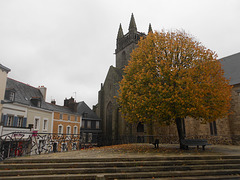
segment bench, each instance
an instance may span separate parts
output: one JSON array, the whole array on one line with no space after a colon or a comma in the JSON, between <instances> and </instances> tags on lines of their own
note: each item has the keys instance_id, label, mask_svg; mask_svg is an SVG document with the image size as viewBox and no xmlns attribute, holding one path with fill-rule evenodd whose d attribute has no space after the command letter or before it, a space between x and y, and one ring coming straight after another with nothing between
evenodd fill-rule
<instances>
[{"instance_id":1,"label":"bench","mask_svg":"<svg viewBox=\"0 0 240 180\"><path fill-rule=\"evenodd\" d=\"M186 148L187 150L189 146L197 146L198 149L200 145L201 147L202 145L202 149L205 150L205 146L207 145L211 145L212 144L208 144L207 141L208 140L202 139L182 139L181 142L182 145L186 146Z\"/></svg>"}]
</instances>

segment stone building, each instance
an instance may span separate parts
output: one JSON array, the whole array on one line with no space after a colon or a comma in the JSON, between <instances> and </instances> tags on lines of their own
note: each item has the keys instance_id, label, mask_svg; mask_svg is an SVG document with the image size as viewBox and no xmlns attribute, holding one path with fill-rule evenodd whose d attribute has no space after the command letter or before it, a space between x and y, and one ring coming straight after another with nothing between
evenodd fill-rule
<instances>
[{"instance_id":1,"label":"stone building","mask_svg":"<svg viewBox=\"0 0 240 180\"><path fill-rule=\"evenodd\" d=\"M178 138L177 129L175 124L168 126L162 126L155 124L128 124L122 117L115 97L118 96L119 83L122 79L123 72L123 68L127 65L130 58L130 54L134 48L136 48L138 40L142 37L146 37L146 33L137 32L137 28L133 14L132 14L129 26L128 32L124 35L121 23L118 31L115 55L116 53L116 67L110 66L108 73L104 82L101 86L98 96L98 104L94 107L97 114L102 120L102 127L104 139L107 145L108 144L131 142L150 142L157 138L163 143L178 143ZM209 143L220 144L240 144L240 75L239 71L240 65L240 53L220 59L225 73L226 78L231 78L230 84L233 85L232 98L233 96L232 105L232 114L224 119L220 119L210 123L204 123L188 117L183 120L182 124L186 138L201 138L208 139ZM150 24L148 32L153 31Z\"/></svg>"},{"instance_id":2,"label":"stone building","mask_svg":"<svg viewBox=\"0 0 240 180\"><path fill-rule=\"evenodd\" d=\"M137 28L133 14L132 13L129 26L128 33L124 34L121 24L120 24L117 36L117 46L115 51L116 57L116 67L110 65L104 84L102 84L98 96L98 103L95 108L96 113L102 120L102 126L104 139L110 144L113 143L120 143L124 141L129 141L127 138L131 136L131 138L134 131L132 125L127 123L121 116L117 102L115 97L118 96L119 83L122 79L123 72L123 68L127 65L130 58L130 54L134 48L136 48L137 44L141 37L147 36L145 35L147 34L137 31ZM143 135L144 128L142 124L139 124L139 130L141 130L140 134ZM152 31L151 25L149 25L149 31Z\"/></svg>"}]
</instances>

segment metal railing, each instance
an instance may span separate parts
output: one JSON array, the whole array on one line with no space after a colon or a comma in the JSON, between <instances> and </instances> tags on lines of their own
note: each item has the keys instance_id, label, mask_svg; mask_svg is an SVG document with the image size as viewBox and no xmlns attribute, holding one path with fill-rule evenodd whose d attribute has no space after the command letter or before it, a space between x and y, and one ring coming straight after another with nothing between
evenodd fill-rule
<instances>
[{"instance_id":1,"label":"metal railing","mask_svg":"<svg viewBox=\"0 0 240 180\"><path fill-rule=\"evenodd\" d=\"M12 157L30 155L40 154L45 153L50 153L67 151L76 150L87 147L96 146L97 144L97 140L98 134L94 134L93 138L91 142L85 142L81 135L79 134L68 134L46 133L23 132L22 132L11 132L13 133L6 134L2 136L0 136L0 161L1 161L7 158Z\"/></svg>"}]
</instances>

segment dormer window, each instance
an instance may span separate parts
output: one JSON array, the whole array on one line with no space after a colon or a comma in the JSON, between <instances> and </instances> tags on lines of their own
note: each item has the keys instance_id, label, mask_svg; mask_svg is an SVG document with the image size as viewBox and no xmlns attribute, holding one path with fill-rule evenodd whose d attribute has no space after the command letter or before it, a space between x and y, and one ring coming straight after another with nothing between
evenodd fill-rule
<instances>
[{"instance_id":1,"label":"dormer window","mask_svg":"<svg viewBox=\"0 0 240 180\"><path fill-rule=\"evenodd\" d=\"M5 95L5 99L4 97L5 100L14 101L15 99L15 90L13 89L9 90L6 90Z\"/></svg>"},{"instance_id":2,"label":"dormer window","mask_svg":"<svg viewBox=\"0 0 240 180\"><path fill-rule=\"evenodd\" d=\"M87 118L88 114L88 113L85 112L82 114L84 118Z\"/></svg>"},{"instance_id":3,"label":"dormer window","mask_svg":"<svg viewBox=\"0 0 240 180\"><path fill-rule=\"evenodd\" d=\"M36 107L41 107L41 98L36 97L32 97L34 98L30 98L32 99L30 100L32 105Z\"/></svg>"}]
</instances>

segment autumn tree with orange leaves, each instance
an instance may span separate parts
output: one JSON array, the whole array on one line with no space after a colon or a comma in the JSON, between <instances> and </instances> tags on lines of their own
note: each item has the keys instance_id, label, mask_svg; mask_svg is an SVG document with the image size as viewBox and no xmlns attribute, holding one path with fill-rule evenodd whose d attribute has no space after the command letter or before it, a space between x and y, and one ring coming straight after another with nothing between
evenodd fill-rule
<instances>
[{"instance_id":1,"label":"autumn tree with orange leaves","mask_svg":"<svg viewBox=\"0 0 240 180\"><path fill-rule=\"evenodd\" d=\"M192 117L197 120L201 120L207 122L211 122L219 118L225 117L229 112L231 96L231 87L228 80L223 75L224 73L221 67L221 63L217 59L217 54L208 49L190 35L182 31L177 30L175 31L165 31L150 33L139 41L138 46L132 53L128 66L125 67L123 79L120 83L120 87L118 100L123 117L129 122L135 122L169 124L176 123L179 137L180 148L185 148L181 143L181 139L184 139L181 123L182 119L188 117Z\"/></svg>"}]
</instances>

